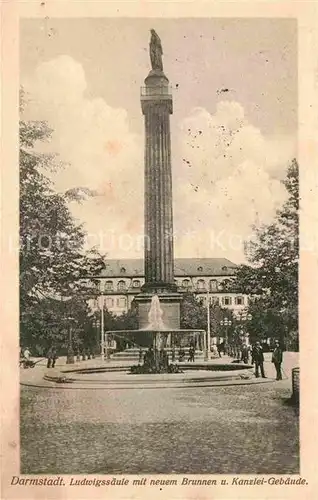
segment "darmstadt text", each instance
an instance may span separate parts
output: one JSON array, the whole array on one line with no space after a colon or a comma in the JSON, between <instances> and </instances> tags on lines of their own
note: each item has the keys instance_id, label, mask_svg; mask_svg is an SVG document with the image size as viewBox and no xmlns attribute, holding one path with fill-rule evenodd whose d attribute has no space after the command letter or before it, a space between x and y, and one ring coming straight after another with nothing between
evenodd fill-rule
<instances>
[{"instance_id":1,"label":"darmstadt text","mask_svg":"<svg viewBox=\"0 0 318 500\"><path fill-rule=\"evenodd\" d=\"M193 478L185 477L173 478L167 477L155 478L138 476L137 478L129 478L121 476L102 478L81 476L64 478L60 476L29 477L12 476L11 483L12 486L62 486L85 487L105 487L109 486L116 487L130 486L137 487L145 486L156 487L165 487L178 486L187 487L199 486L203 487L220 486L291 486L305 486L309 484L305 478L294 476L257 476L251 477L237 476L218 479L206 476Z\"/></svg>"}]
</instances>

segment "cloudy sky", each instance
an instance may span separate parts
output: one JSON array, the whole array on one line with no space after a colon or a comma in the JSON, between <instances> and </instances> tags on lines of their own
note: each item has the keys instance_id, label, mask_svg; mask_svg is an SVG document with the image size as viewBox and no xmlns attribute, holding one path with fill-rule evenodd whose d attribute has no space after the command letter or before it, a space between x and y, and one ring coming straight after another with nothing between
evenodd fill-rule
<instances>
[{"instance_id":1,"label":"cloudy sky","mask_svg":"<svg viewBox=\"0 0 318 500\"><path fill-rule=\"evenodd\" d=\"M75 218L84 223L89 235L88 244L97 244L110 258L142 257L143 209L143 120L140 105L140 87L150 68L148 48L150 28L155 28L161 37L164 54L164 69L173 89L174 112L171 118L174 207L175 253L176 257L225 257L240 263L244 258L242 242L251 236L251 225L271 222L276 209L285 201L286 193L281 183L290 160L296 153L297 99L297 50L296 23L292 20L278 19L30 19L21 21L20 53L21 81L29 95L25 118L47 120L54 131L48 150L58 153L67 166L53 176L56 189L61 192L74 187L89 187L96 194L79 204L72 201L70 206Z\"/></svg>"}]
</instances>

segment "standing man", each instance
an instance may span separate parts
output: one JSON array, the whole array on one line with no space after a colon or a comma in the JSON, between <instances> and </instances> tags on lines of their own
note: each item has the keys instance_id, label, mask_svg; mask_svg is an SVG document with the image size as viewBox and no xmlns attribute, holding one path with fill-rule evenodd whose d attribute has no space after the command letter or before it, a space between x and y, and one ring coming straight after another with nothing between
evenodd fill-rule
<instances>
[{"instance_id":1,"label":"standing man","mask_svg":"<svg viewBox=\"0 0 318 500\"><path fill-rule=\"evenodd\" d=\"M217 349L219 357L221 358L222 356L221 357L222 347L222 343L218 343L217 345Z\"/></svg>"},{"instance_id":2,"label":"standing man","mask_svg":"<svg viewBox=\"0 0 318 500\"><path fill-rule=\"evenodd\" d=\"M140 347L139 352L139 364L142 364L143 360L143 352L142 347Z\"/></svg>"},{"instance_id":3,"label":"standing man","mask_svg":"<svg viewBox=\"0 0 318 500\"><path fill-rule=\"evenodd\" d=\"M262 378L266 378L264 371L264 357L263 350L261 346L259 341L257 341L252 350L252 363L255 364L255 375L257 379L259 376L259 368L261 373Z\"/></svg>"},{"instance_id":4,"label":"standing man","mask_svg":"<svg viewBox=\"0 0 318 500\"><path fill-rule=\"evenodd\" d=\"M55 346L53 346L51 352L51 356L52 362L51 367L54 368L55 366L56 361L58 358L57 354L57 350L56 350Z\"/></svg>"},{"instance_id":5,"label":"standing man","mask_svg":"<svg viewBox=\"0 0 318 500\"><path fill-rule=\"evenodd\" d=\"M52 345L47 352L47 356L46 354L47 360L47 368L51 368L52 360L52 352L53 350Z\"/></svg>"},{"instance_id":6,"label":"standing man","mask_svg":"<svg viewBox=\"0 0 318 500\"><path fill-rule=\"evenodd\" d=\"M274 363L276 371L276 380L282 380L281 366L283 358L283 351L278 340L276 340L275 343L275 347L272 356L272 362Z\"/></svg>"},{"instance_id":7,"label":"standing man","mask_svg":"<svg viewBox=\"0 0 318 500\"><path fill-rule=\"evenodd\" d=\"M188 362L194 362L195 360L195 350L193 345L191 345L189 351L189 355Z\"/></svg>"},{"instance_id":8,"label":"standing man","mask_svg":"<svg viewBox=\"0 0 318 500\"><path fill-rule=\"evenodd\" d=\"M244 364L248 364L249 358L249 349L247 345L245 344L243 344L241 351L241 358Z\"/></svg>"}]
</instances>

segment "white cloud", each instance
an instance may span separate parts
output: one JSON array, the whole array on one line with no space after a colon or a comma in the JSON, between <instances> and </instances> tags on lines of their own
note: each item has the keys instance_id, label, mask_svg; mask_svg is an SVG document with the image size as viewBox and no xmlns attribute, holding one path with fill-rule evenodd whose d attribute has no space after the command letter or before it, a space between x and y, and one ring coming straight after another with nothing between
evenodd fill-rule
<instances>
[{"instance_id":1,"label":"white cloud","mask_svg":"<svg viewBox=\"0 0 318 500\"><path fill-rule=\"evenodd\" d=\"M175 175L175 225L178 235L176 242L176 250L179 256L199 255L204 256L218 255L239 260L243 259L242 242L252 236L251 225L271 222L276 210L286 200L286 191L280 180L284 178L289 162L294 155L295 145L291 137L269 138L263 136L260 130L249 124L242 107L239 103L225 101L218 104L214 116L204 109L196 108L183 122L180 127L179 148L181 159L178 163Z\"/></svg>"},{"instance_id":2,"label":"white cloud","mask_svg":"<svg viewBox=\"0 0 318 500\"><path fill-rule=\"evenodd\" d=\"M219 102L214 116L202 108L197 108L181 123L179 137L173 139L177 144L172 161L174 180L175 222L176 236L175 247L177 256L212 256L221 255L237 261L243 259L242 242L250 233L251 224L257 222L268 222L285 198L286 193L279 179L283 178L289 160L293 154L293 142L289 137L267 138L249 123L239 102ZM98 192L98 196L88 199L81 204L71 203L72 212L80 221L84 222L92 243L98 243L101 232L105 233L103 246L110 257L142 257L141 236L143 228L143 138L133 133L129 127L127 113L124 109L113 108L102 99L88 99L85 94L87 84L82 66L68 56L61 56L38 66L35 73L25 84L30 100L26 115L32 119L46 119L54 131L49 149L60 154L61 159L70 164L54 175L55 189L64 191L74 187L86 187ZM219 235L220 244L215 243Z\"/></svg>"},{"instance_id":3,"label":"white cloud","mask_svg":"<svg viewBox=\"0 0 318 500\"><path fill-rule=\"evenodd\" d=\"M53 60L39 65L33 77L24 83L30 99L26 113L30 119L46 119L54 131L52 140L48 146L52 151L59 153L61 160L69 163L64 169L54 174L53 178L57 190L62 191L75 187L87 187L97 192L99 196L87 200L81 204L71 203L72 212L79 220L84 222L88 232L97 235L102 231L108 233L113 230L118 234L125 232L142 233L143 187L143 159L141 138L130 131L126 111L109 106L103 99L89 99L85 97L86 82L83 67L68 56L61 56Z\"/></svg>"}]
</instances>

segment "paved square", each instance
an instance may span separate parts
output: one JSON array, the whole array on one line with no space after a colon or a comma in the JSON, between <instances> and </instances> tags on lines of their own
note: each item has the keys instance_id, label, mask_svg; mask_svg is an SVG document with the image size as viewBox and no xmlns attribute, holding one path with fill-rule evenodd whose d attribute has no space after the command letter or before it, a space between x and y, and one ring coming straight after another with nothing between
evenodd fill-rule
<instances>
[{"instance_id":1,"label":"paved square","mask_svg":"<svg viewBox=\"0 0 318 500\"><path fill-rule=\"evenodd\" d=\"M21 388L21 472L26 474L35 473L58 474L163 473L294 474L299 473L299 433L298 410L286 403L291 394L291 382L289 378L279 382L247 386L176 389L97 390L71 389ZM296 364L296 355L286 355L285 372L289 376L292 364ZM273 368L267 354L265 366L268 374L272 375Z\"/></svg>"}]
</instances>

